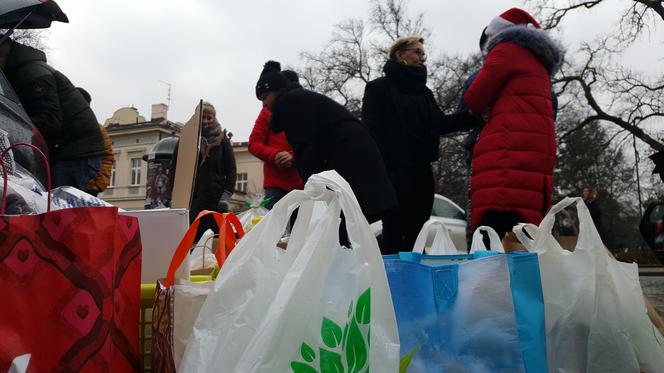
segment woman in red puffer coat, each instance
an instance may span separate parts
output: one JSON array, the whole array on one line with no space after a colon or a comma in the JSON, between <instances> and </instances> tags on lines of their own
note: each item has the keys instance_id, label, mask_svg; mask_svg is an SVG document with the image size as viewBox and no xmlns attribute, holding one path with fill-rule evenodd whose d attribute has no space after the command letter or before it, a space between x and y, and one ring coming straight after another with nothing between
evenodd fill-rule
<instances>
[{"instance_id":1,"label":"woman in red puffer coat","mask_svg":"<svg viewBox=\"0 0 664 373\"><path fill-rule=\"evenodd\" d=\"M488 40L485 48L486 56L484 63L475 80L464 95L466 105L472 113L489 119L480 134L473 152L470 201L471 209L471 230L481 225L492 226L502 238L518 222L538 224L552 203L553 175L556 159L556 143L550 79L560 66L563 53L560 47L542 30L537 22L524 10L513 8L491 21L486 30Z\"/></svg>"}]
</instances>

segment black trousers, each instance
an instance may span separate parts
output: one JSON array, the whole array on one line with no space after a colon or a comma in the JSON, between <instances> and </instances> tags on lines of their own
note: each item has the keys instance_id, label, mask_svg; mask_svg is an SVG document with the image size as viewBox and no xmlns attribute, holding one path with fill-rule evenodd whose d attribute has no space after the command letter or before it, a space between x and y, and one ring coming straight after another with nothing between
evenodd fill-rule
<instances>
[{"instance_id":1,"label":"black trousers","mask_svg":"<svg viewBox=\"0 0 664 373\"><path fill-rule=\"evenodd\" d=\"M383 228L383 234L381 244L382 255L393 254L403 251L412 251L416 239L425 222L430 219L434 196L434 182L432 170L430 164L426 163L425 165L413 167L402 167L396 170L388 171L400 205L386 213L382 218Z\"/></svg>"}]
</instances>

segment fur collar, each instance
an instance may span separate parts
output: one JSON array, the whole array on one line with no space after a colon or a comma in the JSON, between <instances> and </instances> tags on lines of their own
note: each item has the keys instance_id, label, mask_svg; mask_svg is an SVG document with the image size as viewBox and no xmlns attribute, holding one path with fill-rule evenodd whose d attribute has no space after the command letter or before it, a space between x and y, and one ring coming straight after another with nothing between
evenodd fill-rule
<instances>
[{"instance_id":1,"label":"fur collar","mask_svg":"<svg viewBox=\"0 0 664 373\"><path fill-rule=\"evenodd\" d=\"M489 38L485 50L487 54L497 45L504 42L511 42L528 49L542 62L549 72L550 75L553 75L559 70L563 60L564 52L563 48L558 42L553 40L545 31L526 27L521 25L516 25L507 28Z\"/></svg>"}]
</instances>

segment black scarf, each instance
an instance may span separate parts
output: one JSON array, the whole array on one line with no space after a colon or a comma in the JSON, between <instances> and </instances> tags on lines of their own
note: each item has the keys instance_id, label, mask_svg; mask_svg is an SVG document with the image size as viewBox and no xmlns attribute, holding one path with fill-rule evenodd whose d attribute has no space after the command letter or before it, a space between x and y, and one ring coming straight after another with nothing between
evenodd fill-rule
<instances>
[{"instance_id":1,"label":"black scarf","mask_svg":"<svg viewBox=\"0 0 664 373\"><path fill-rule=\"evenodd\" d=\"M428 75L426 66L421 67L410 65L399 64L395 59L390 59L384 65L383 70L386 76L395 82L398 87L406 92L419 93L427 90L426 84Z\"/></svg>"}]
</instances>

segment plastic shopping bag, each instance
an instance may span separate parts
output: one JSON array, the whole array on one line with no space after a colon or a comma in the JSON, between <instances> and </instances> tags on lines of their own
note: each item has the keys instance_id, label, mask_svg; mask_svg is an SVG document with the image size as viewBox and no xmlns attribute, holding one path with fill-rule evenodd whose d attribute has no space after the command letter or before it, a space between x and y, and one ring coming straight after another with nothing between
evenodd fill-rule
<instances>
[{"instance_id":1,"label":"plastic shopping bag","mask_svg":"<svg viewBox=\"0 0 664 373\"><path fill-rule=\"evenodd\" d=\"M431 246L426 249L426 253L430 255L454 255L458 254L457 250L451 238L449 231L445 225L445 224L437 220L431 219L425 223L416 240L414 245L413 252L417 252L421 254L425 252L425 247L429 236L434 232L434 237Z\"/></svg>"},{"instance_id":2,"label":"plastic shopping bag","mask_svg":"<svg viewBox=\"0 0 664 373\"><path fill-rule=\"evenodd\" d=\"M248 209L238 214L238 218L242 224L243 228L248 232L253 226L254 221L259 220L269 212L265 207L269 200L270 199L264 199L262 193L257 195L252 195L249 200L246 206Z\"/></svg>"},{"instance_id":3,"label":"plastic shopping bag","mask_svg":"<svg viewBox=\"0 0 664 373\"><path fill-rule=\"evenodd\" d=\"M544 322L544 309L537 254L521 253L504 254L497 235L490 227L479 227L473 237L473 243L470 255L425 255L415 252L403 252L396 256L384 256L385 264L398 323L402 355L415 350L408 372L441 372L446 371L479 372L507 371L512 372L546 372L546 342ZM487 231L492 239L491 251L487 251L482 241L482 231Z\"/></svg>"},{"instance_id":4,"label":"plastic shopping bag","mask_svg":"<svg viewBox=\"0 0 664 373\"><path fill-rule=\"evenodd\" d=\"M155 300L152 316L152 368L158 372L174 372L180 361L199 311L213 286L213 282L192 282L182 279L175 279L175 273L189 253L202 217L207 215L211 215L219 227L220 239L215 255L218 265L222 266L228 253L234 249L236 242L236 233L241 238L244 232L237 217L232 213L221 214L217 212L207 211L202 211L187 231L173 254L166 278L157 281Z\"/></svg>"},{"instance_id":5,"label":"plastic shopping bag","mask_svg":"<svg viewBox=\"0 0 664 373\"><path fill-rule=\"evenodd\" d=\"M184 372L365 372L369 371L393 373L399 370L399 344L394 313L385 273L377 243L348 183L333 170L310 176L304 190L293 191L278 202L267 216L243 238L222 267L214 287L201 310L179 369ZM286 251L275 247L289 222L289 215L299 206L298 216ZM339 246L340 215L343 210L352 249Z\"/></svg>"},{"instance_id":6,"label":"plastic shopping bag","mask_svg":"<svg viewBox=\"0 0 664 373\"><path fill-rule=\"evenodd\" d=\"M595 227L587 207L581 198L565 198L550 210L537 230L527 225L528 232L535 237L532 241L519 228L514 231L523 244L539 254L546 313L549 372L664 372L664 339L648 318L642 292L638 278L638 268L636 264L619 262L609 256ZM576 249L572 252L564 250L551 234L556 214L572 204L576 204L580 228Z\"/></svg>"}]
</instances>

